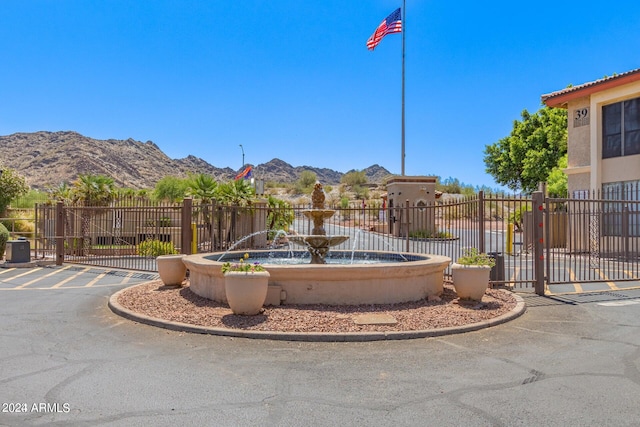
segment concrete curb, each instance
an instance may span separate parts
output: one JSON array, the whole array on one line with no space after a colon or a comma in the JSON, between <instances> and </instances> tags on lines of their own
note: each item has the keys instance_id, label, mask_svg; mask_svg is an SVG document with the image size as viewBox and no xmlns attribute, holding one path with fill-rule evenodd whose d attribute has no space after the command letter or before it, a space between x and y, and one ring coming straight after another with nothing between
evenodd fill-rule
<instances>
[{"instance_id":1,"label":"concrete curb","mask_svg":"<svg viewBox=\"0 0 640 427\"><path fill-rule=\"evenodd\" d=\"M108 306L114 313L130 320L149 325L176 331L234 337L291 341L324 342L359 342L389 340L401 340L451 335L480 330L502 324L521 316L526 310L525 302L519 295L510 293L516 298L516 306L509 312L491 319L463 326L414 331L382 332L363 332L325 333L311 332L307 333L264 331L253 331L225 328L204 327L156 318L135 312L124 307L117 302L118 296L127 289L125 288L113 294L109 299ZM500 292L509 292L504 290Z\"/></svg>"},{"instance_id":2,"label":"concrete curb","mask_svg":"<svg viewBox=\"0 0 640 427\"><path fill-rule=\"evenodd\" d=\"M17 263L12 262L0 261L0 268L27 268L42 267L46 266L55 265L55 261L47 260L34 260L29 262Z\"/></svg>"}]
</instances>

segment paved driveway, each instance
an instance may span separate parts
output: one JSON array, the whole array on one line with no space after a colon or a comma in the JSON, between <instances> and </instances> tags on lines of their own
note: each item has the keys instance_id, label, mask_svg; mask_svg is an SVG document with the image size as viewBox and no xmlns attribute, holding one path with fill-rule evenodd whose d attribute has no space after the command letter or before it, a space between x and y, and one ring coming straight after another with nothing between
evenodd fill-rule
<instances>
[{"instance_id":1,"label":"paved driveway","mask_svg":"<svg viewBox=\"0 0 640 427\"><path fill-rule=\"evenodd\" d=\"M568 303L532 295L524 295L529 307L524 315L504 325L465 334L405 341L354 343L317 343L266 341L181 333L137 324L114 315L107 307L108 296L138 279L115 283L127 276L107 274L94 283L99 274L85 272L85 284L44 284L53 270L44 269L25 275L0 273L0 425L92 426L97 425L122 426L326 426L635 426L640 418L640 294L623 299L610 298L587 303ZM67 280L69 269L56 280ZM23 285L40 277L42 281Z\"/></svg>"}]
</instances>

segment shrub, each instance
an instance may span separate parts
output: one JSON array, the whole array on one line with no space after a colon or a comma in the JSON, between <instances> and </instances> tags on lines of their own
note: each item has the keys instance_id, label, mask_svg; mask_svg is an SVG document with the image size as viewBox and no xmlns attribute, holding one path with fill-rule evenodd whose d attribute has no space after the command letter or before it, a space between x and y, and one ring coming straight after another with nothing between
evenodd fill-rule
<instances>
[{"instance_id":1,"label":"shrub","mask_svg":"<svg viewBox=\"0 0 640 427\"><path fill-rule=\"evenodd\" d=\"M6 243L9 239L9 233L5 226L0 223L0 258L1 260L4 256L5 251L6 247Z\"/></svg>"},{"instance_id":2,"label":"shrub","mask_svg":"<svg viewBox=\"0 0 640 427\"><path fill-rule=\"evenodd\" d=\"M288 231L290 227L293 223L295 218L295 213L290 204L283 200L278 199L272 196L268 196L268 206L269 208L267 218L267 226L269 230L268 237L269 239L273 239L278 231L281 230Z\"/></svg>"},{"instance_id":3,"label":"shrub","mask_svg":"<svg viewBox=\"0 0 640 427\"><path fill-rule=\"evenodd\" d=\"M147 239L137 245L137 249L138 255L142 256L151 257L156 257L161 255L174 254L178 253L174 246L172 242L163 242L159 240L155 239Z\"/></svg>"},{"instance_id":4,"label":"shrub","mask_svg":"<svg viewBox=\"0 0 640 427\"><path fill-rule=\"evenodd\" d=\"M416 230L410 232L409 235L410 238L434 239L448 239L453 237L452 233L445 231L440 231L432 232L425 230Z\"/></svg>"},{"instance_id":5,"label":"shrub","mask_svg":"<svg viewBox=\"0 0 640 427\"><path fill-rule=\"evenodd\" d=\"M459 257L456 262L461 265L469 265L488 266L492 267L495 266L495 259L491 257L485 253L480 253L477 248L468 248L463 251L463 256Z\"/></svg>"},{"instance_id":6,"label":"shrub","mask_svg":"<svg viewBox=\"0 0 640 427\"><path fill-rule=\"evenodd\" d=\"M33 218L34 212L31 210L14 210L12 209L7 211L7 219L0 222L11 232L28 238L32 237L35 230L35 225L32 219L26 219L29 217Z\"/></svg>"}]
</instances>

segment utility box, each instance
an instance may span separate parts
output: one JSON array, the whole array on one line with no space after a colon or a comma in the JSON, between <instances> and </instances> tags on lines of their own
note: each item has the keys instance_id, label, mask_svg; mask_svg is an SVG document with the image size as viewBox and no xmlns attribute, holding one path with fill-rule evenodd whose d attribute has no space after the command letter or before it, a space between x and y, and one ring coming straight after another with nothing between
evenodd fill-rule
<instances>
[{"instance_id":1,"label":"utility box","mask_svg":"<svg viewBox=\"0 0 640 427\"><path fill-rule=\"evenodd\" d=\"M11 240L7 241L6 246L6 257L5 259L7 263L26 263L30 262L30 242L25 239L23 240Z\"/></svg>"},{"instance_id":2,"label":"utility box","mask_svg":"<svg viewBox=\"0 0 640 427\"><path fill-rule=\"evenodd\" d=\"M500 252L489 252L487 255L495 260L495 264L492 268L490 274L490 280L498 282L504 282L505 278L504 255Z\"/></svg>"}]
</instances>

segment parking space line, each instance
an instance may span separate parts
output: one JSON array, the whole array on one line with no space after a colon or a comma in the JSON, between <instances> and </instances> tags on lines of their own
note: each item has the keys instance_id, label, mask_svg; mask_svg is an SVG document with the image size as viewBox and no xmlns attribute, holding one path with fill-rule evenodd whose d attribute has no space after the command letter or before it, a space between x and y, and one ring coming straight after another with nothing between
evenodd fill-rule
<instances>
[{"instance_id":1,"label":"parking space line","mask_svg":"<svg viewBox=\"0 0 640 427\"><path fill-rule=\"evenodd\" d=\"M611 281L609 277L600 269L599 268L595 270L597 273L604 282L608 285L611 290L619 290L619 289L615 283Z\"/></svg>"},{"instance_id":2,"label":"parking space line","mask_svg":"<svg viewBox=\"0 0 640 427\"><path fill-rule=\"evenodd\" d=\"M109 273L107 272L103 272L98 275L92 280L85 285L85 287L91 287L101 279L107 275Z\"/></svg>"},{"instance_id":3,"label":"parking space line","mask_svg":"<svg viewBox=\"0 0 640 427\"><path fill-rule=\"evenodd\" d=\"M25 272L12 277L11 279L16 279L36 272L42 270L42 268L40 267L38 268L28 270ZM26 283L16 287L16 289L18 289L22 288L31 282L28 282ZM36 279L36 281L38 280L40 279Z\"/></svg>"},{"instance_id":4,"label":"parking space line","mask_svg":"<svg viewBox=\"0 0 640 427\"><path fill-rule=\"evenodd\" d=\"M5 268L0 270L3 270L1 271L0 271L0 275L3 274L10 272L15 270L17 268Z\"/></svg>"},{"instance_id":5,"label":"parking space line","mask_svg":"<svg viewBox=\"0 0 640 427\"><path fill-rule=\"evenodd\" d=\"M31 281L25 283L13 289L21 289L26 287L43 279L54 275L60 272L69 268L70 267L64 267L61 269L57 269L52 272Z\"/></svg>"},{"instance_id":6,"label":"parking space line","mask_svg":"<svg viewBox=\"0 0 640 427\"><path fill-rule=\"evenodd\" d=\"M66 283L78 277L84 273L92 269L90 268L92 267L89 267L85 268L81 271L77 272L76 274L71 276L51 287L51 289L59 288L60 287Z\"/></svg>"},{"instance_id":7,"label":"parking space line","mask_svg":"<svg viewBox=\"0 0 640 427\"><path fill-rule=\"evenodd\" d=\"M583 289L580 283L578 283L574 270L570 267L569 268L569 274L571 282L575 289L575 292L579 293L583 292Z\"/></svg>"},{"instance_id":8,"label":"parking space line","mask_svg":"<svg viewBox=\"0 0 640 427\"><path fill-rule=\"evenodd\" d=\"M133 272L129 272L123 279L120 284L127 284L131 279L135 273Z\"/></svg>"}]
</instances>

